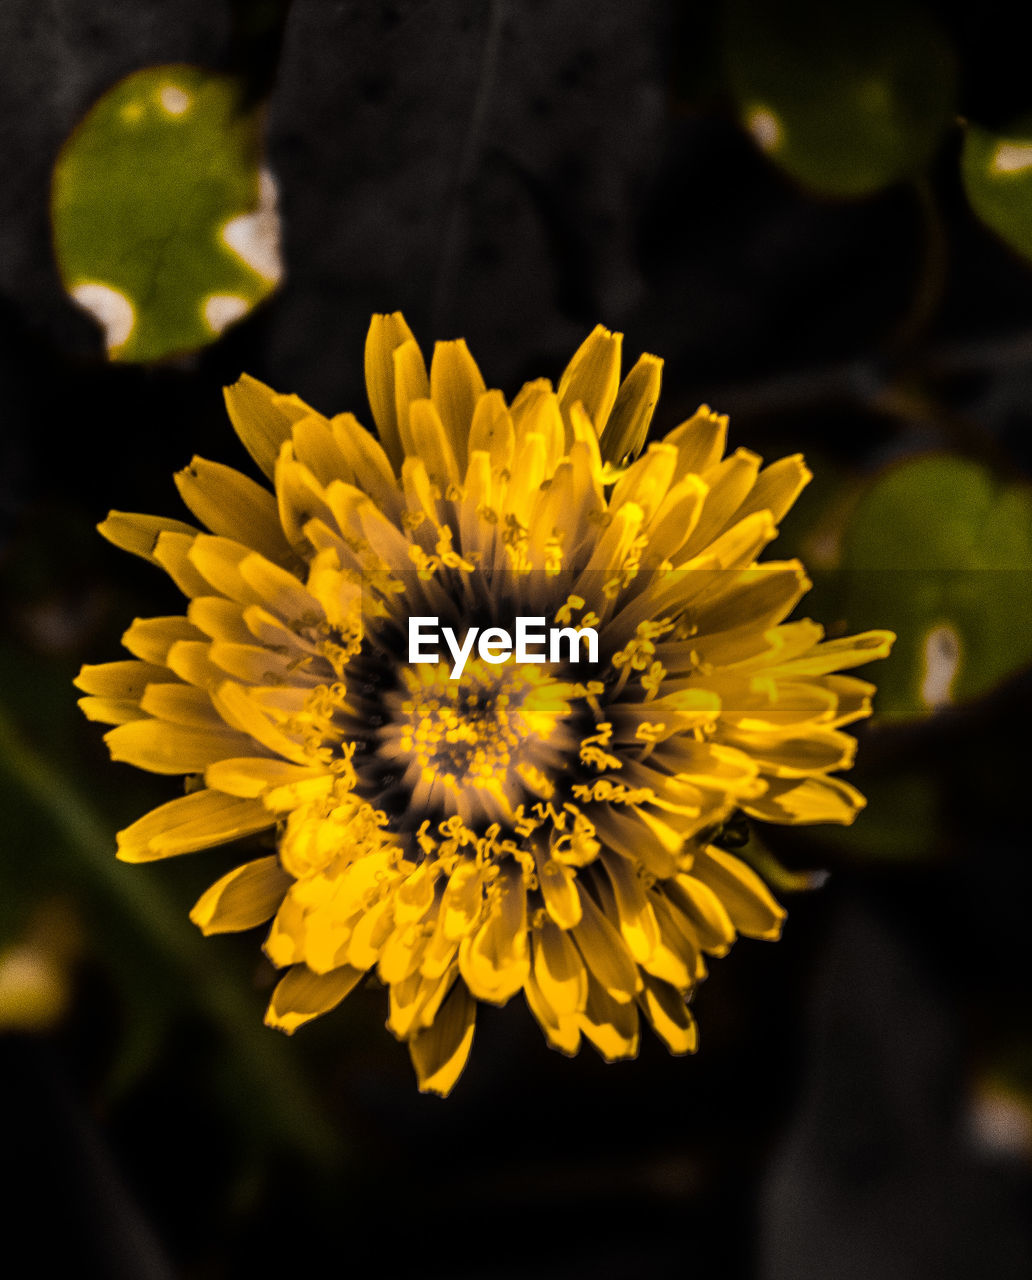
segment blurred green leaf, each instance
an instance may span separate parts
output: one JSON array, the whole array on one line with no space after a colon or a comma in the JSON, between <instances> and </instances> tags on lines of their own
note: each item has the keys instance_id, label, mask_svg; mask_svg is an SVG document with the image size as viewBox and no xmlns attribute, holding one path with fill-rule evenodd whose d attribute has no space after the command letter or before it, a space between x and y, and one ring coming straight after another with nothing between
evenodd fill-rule
<instances>
[{"instance_id":1,"label":"blurred green leaf","mask_svg":"<svg viewBox=\"0 0 1032 1280\"><path fill-rule=\"evenodd\" d=\"M342 1156L332 1132L306 1084L295 1047L262 1025L260 1001L248 992L243 976L201 937L155 879L116 861L114 831L49 753L37 751L0 706L0 793L5 813L6 857L1 865L0 897L15 896L24 908L61 893L89 937L83 942L107 962L131 1023L115 1068L114 1088L123 1088L154 1061L184 1010L200 1010L220 1034L227 1110L235 1110L242 1135L261 1134L270 1145L300 1152L312 1162L328 1168ZM17 922L12 918L5 933L16 936Z\"/></svg>"},{"instance_id":2,"label":"blurred green leaf","mask_svg":"<svg viewBox=\"0 0 1032 1280\"><path fill-rule=\"evenodd\" d=\"M881 719L921 717L942 706L977 697L1032 661L1032 488L999 484L981 464L950 455L933 455L906 461L881 475L858 501L843 535L840 587L843 612L851 628L886 627L898 632L892 657L877 666L877 712Z\"/></svg>"},{"instance_id":3,"label":"blurred green leaf","mask_svg":"<svg viewBox=\"0 0 1032 1280\"><path fill-rule=\"evenodd\" d=\"M65 289L102 322L110 358L125 361L146 361L203 347L270 293L280 276L272 180L260 173L261 144L258 112L242 110L237 80L192 66L178 64L146 68L119 82L96 102L64 145L53 173L51 205L55 253Z\"/></svg>"},{"instance_id":4,"label":"blurred green leaf","mask_svg":"<svg viewBox=\"0 0 1032 1280\"><path fill-rule=\"evenodd\" d=\"M821 193L844 197L862 196L924 169L954 111L955 61L948 41L933 19L919 7L904 2L830 5L819 0L790 0L788 4L771 5L759 0L727 0L724 42L728 71L742 120L763 150L797 181Z\"/></svg>"},{"instance_id":5,"label":"blurred green leaf","mask_svg":"<svg viewBox=\"0 0 1032 1280\"><path fill-rule=\"evenodd\" d=\"M961 161L961 171L966 194L977 215L1012 248L1027 258L1032 258L1032 119L1027 119L1004 136L972 124L966 126Z\"/></svg>"}]
</instances>

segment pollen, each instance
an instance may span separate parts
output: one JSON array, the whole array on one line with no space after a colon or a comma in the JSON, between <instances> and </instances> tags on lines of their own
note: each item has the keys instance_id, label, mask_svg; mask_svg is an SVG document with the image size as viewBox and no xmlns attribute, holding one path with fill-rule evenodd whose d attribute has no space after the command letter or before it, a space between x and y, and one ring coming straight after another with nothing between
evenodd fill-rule
<instances>
[{"instance_id":1,"label":"pollen","mask_svg":"<svg viewBox=\"0 0 1032 1280\"><path fill-rule=\"evenodd\" d=\"M452 680L448 663L407 668L402 671L402 688L385 699L392 719L381 729L381 757L405 766L404 782L411 788L410 812L420 815L426 812L458 813L465 821L511 816L518 804L552 789L548 773L558 765L570 736L571 688L528 666L498 668L478 659L467 664L459 680Z\"/></svg>"}]
</instances>

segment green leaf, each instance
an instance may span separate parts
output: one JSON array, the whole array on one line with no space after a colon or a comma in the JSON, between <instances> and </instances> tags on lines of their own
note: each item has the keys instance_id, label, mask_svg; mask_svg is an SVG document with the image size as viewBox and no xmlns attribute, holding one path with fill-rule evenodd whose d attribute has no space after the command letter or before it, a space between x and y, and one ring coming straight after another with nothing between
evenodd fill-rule
<instances>
[{"instance_id":1,"label":"green leaf","mask_svg":"<svg viewBox=\"0 0 1032 1280\"><path fill-rule=\"evenodd\" d=\"M881 719L923 717L941 706L962 702L988 692L1011 674L1032 662L1032 488L999 484L981 464L950 455L935 455L909 460L883 474L858 501L843 536L840 595L849 628L888 627L899 636L891 658L878 665L876 710Z\"/></svg>"},{"instance_id":2,"label":"green leaf","mask_svg":"<svg viewBox=\"0 0 1032 1280\"><path fill-rule=\"evenodd\" d=\"M261 145L258 112L242 110L237 80L189 65L148 67L123 79L97 101L64 144L54 170L51 197L54 248L62 280L68 292L102 322L110 358L125 361L147 361L199 348L213 341L228 324L246 314L273 290L280 275L272 178L260 173Z\"/></svg>"},{"instance_id":3,"label":"green leaf","mask_svg":"<svg viewBox=\"0 0 1032 1280\"><path fill-rule=\"evenodd\" d=\"M730 0L726 7L725 50L728 74L742 121L762 148L795 180L820 193L843 197L860 197L918 173L926 166L954 112L955 62L949 43L933 19L921 9L909 3L828 4L825 0L795 0L774 6L761 0Z\"/></svg>"},{"instance_id":4,"label":"green leaf","mask_svg":"<svg viewBox=\"0 0 1032 1280\"><path fill-rule=\"evenodd\" d=\"M962 179L968 199L979 218L1012 248L1027 258L1032 258L1032 119L1027 118L1003 136L969 123L965 131L961 162Z\"/></svg>"}]
</instances>

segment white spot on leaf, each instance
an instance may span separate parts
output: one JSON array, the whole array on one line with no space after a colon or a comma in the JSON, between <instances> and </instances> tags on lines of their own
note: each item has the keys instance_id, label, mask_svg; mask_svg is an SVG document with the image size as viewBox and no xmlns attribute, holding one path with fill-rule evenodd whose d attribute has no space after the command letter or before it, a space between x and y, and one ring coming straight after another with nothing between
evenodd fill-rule
<instances>
[{"instance_id":1,"label":"white spot on leaf","mask_svg":"<svg viewBox=\"0 0 1032 1280\"><path fill-rule=\"evenodd\" d=\"M159 98L162 108L170 115L177 117L183 115L189 107L192 100L191 95L176 85L168 84L161 88Z\"/></svg>"},{"instance_id":2,"label":"white spot on leaf","mask_svg":"<svg viewBox=\"0 0 1032 1280\"><path fill-rule=\"evenodd\" d=\"M920 687L920 697L925 706L932 710L953 703L952 689L960 666L961 650L960 639L955 629L947 624L940 624L927 633L922 651L923 671Z\"/></svg>"},{"instance_id":3,"label":"white spot on leaf","mask_svg":"<svg viewBox=\"0 0 1032 1280\"><path fill-rule=\"evenodd\" d=\"M221 233L223 242L263 279L275 283L282 279L283 269L280 248L280 226L277 205L277 188L271 173L264 168L259 174L259 205L254 212L233 217L224 226Z\"/></svg>"},{"instance_id":4,"label":"white spot on leaf","mask_svg":"<svg viewBox=\"0 0 1032 1280\"><path fill-rule=\"evenodd\" d=\"M783 141L783 130L779 118L767 107L757 106L749 109L746 115L746 126L759 146L766 152L771 153L779 149Z\"/></svg>"},{"instance_id":5,"label":"white spot on leaf","mask_svg":"<svg viewBox=\"0 0 1032 1280\"><path fill-rule=\"evenodd\" d=\"M985 1155L1008 1157L1027 1157L1032 1151L1032 1115L1027 1104L1017 1097L999 1090L989 1089L974 1098L969 1116L969 1132L975 1148Z\"/></svg>"},{"instance_id":6,"label":"white spot on leaf","mask_svg":"<svg viewBox=\"0 0 1032 1280\"><path fill-rule=\"evenodd\" d=\"M103 328L108 355L115 355L130 337L136 322L135 310L131 301L125 294L109 285L97 282L84 282L71 289L70 294L75 302L93 315Z\"/></svg>"},{"instance_id":7,"label":"white spot on leaf","mask_svg":"<svg viewBox=\"0 0 1032 1280\"><path fill-rule=\"evenodd\" d=\"M1020 173L1032 168L1032 141L1026 142L1003 142L999 143L993 155L989 171L994 174L1008 173Z\"/></svg>"},{"instance_id":8,"label":"white spot on leaf","mask_svg":"<svg viewBox=\"0 0 1032 1280\"><path fill-rule=\"evenodd\" d=\"M205 320L212 332L219 334L232 323L248 313L250 305L243 296L231 294L211 294L204 300L203 311Z\"/></svg>"}]
</instances>

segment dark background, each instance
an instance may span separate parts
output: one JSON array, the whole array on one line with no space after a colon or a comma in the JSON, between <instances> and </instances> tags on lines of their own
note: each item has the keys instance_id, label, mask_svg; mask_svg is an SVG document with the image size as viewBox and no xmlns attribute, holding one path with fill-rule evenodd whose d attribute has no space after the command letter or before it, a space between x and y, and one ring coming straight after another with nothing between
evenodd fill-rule
<instances>
[{"instance_id":1,"label":"dark background","mask_svg":"<svg viewBox=\"0 0 1032 1280\"><path fill-rule=\"evenodd\" d=\"M260 935L199 942L185 915L196 894L233 860L219 853L143 869L115 864L113 830L172 794L172 784L108 763L98 730L77 714L71 681L80 663L118 657L118 638L132 617L178 611L174 588L91 532L110 507L181 514L170 476L195 453L244 466L219 394L244 369L328 412L364 409L361 349L370 312L402 308L421 341L465 335L489 382L512 394L525 377L554 376L597 321L667 359L657 427L666 431L703 401L732 415L732 446L807 454L818 480L784 530L786 551L805 546L841 483L861 484L890 462L932 449L985 462L1000 479L1022 480L1032 459L1032 271L972 214L958 179L959 127L946 131L923 178L847 202L805 192L763 157L736 121L721 69L721 9L661 2L221 0L5 0L0 20L0 465L2 940L43 940L68 986L66 1008L43 1029L0 1032L4 1239L25 1243L41 1274L216 1277L325 1270L456 1277L714 1275L770 1280L1019 1277L1032 1272L1032 1112L1026 730L1031 682L1020 672L994 694L910 724L865 727L855 781L872 794L904 766L926 782L931 809L894 809L895 838L842 843L820 831L774 831L770 843L789 869L829 868L822 887L788 896L789 920L779 945L741 941L699 990L700 1054L675 1060L646 1035L638 1062L606 1066L588 1049L571 1062L549 1052L521 1002L482 1012L470 1066L447 1101L418 1095L406 1053L384 1030L385 993L371 986L290 1042L260 1027L272 971L259 958ZM64 297L49 247L48 182L59 147L97 95L133 69L178 60L241 73L253 101L267 101L267 159L279 183L286 278L279 294L205 351L145 367L108 364L97 328ZM938 19L959 57L958 108L965 118L999 128L1030 108L1025 51L1006 6L941 6Z\"/></svg>"}]
</instances>

